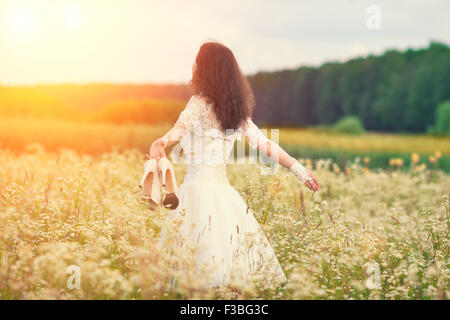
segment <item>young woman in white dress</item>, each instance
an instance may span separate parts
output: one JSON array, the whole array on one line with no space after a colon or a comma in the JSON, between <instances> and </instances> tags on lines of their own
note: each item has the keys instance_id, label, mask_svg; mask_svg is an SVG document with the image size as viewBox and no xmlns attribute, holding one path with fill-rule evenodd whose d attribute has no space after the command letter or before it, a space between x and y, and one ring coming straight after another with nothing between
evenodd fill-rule
<instances>
[{"instance_id":1,"label":"young woman in white dress","mask_svg":"<svg viewBox=\"0 0 450 320\"><path fill-rule=\"evenodd\" d=\"M319 185L311 173L275 143L267 138L251 120L254 99L252 91L246 79L242 74L231 50L221 44L214 42L209 42L202 45L197 55L193 68L191 87L194 93L171 130L162 137L153 142L150 149L149 158L158 160L166 158L165 148L179 142L187 163L187 171L184 181L176 192L178 205L169 218L182 218L180 231L184 244L197 247L196 260L199 265L212 267L213 272L207 274L209 286L219 286L226 285L234 280L245 281L256 275L270 278L276 283L284 283L286 278L273 250L258 223L238 192L229 183L226 172L226 163L233 150L235 140L245 136L250 146L287 168L302 182L313 191L318 191ZM165 238L163 228L161 241L171 241Z\"/></svg>"}]
</instances>

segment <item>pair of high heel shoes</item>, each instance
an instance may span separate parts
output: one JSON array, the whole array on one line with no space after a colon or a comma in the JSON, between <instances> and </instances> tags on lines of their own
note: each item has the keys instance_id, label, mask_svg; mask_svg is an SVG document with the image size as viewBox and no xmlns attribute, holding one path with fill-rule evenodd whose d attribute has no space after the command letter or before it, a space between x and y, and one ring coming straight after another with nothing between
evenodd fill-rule
<instances>
[{"instance_id":1,"label":"pair of high heel shoes","mask_svg":"<svg viewBox=\"0 0 450 320\"><path fill-rule=\"evenodd\" d=\"M164 207L173 210L177 208L179 203L177 192L177 186L172 164L168 159L164 157L158 160L152 159L147 160L144 165L144 174L139 185L142 190L142 198L149 201L150 205L154 208L160 204Z\"/></svg>"}]
</instances>

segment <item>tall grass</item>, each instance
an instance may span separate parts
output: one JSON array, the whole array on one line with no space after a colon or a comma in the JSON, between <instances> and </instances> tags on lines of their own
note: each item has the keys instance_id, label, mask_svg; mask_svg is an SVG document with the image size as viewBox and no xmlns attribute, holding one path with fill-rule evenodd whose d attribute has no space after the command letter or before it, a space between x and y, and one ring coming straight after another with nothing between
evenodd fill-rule
<instances>
[{"instance_id":1,"label":"tall grass","mask_svg":"<svg viewBox=\"0 0 450 320\"><path fill-rule=\"evenodd\" d=\"M96 157L80 155L68 150L52 153L36 149L18 155L0 149L0 299L144 299L203 298L260 299L448 299L449 289L448 255L449 251L450 183L448 176L439 171L434 172L411 169L407 171L371 171L354 162L344 173L329 161L316 161L315 172L321 184L321 191L314 196L284 169L271 176L261 176L256 165L230 165L228 177L240 193L259 222L275 251L288 278L288 285L282 289L265 282L271 275L264 275L255 282L241 283L218 289L202 288L204 276L199 274L189 251L168 251L158 245L160 228L169 212L164 209L150 211L145 203L140 201L137 185L142 172L143 154L136 150L106 153ZM80 290L67 286L69 266L77 266L81 269ZM370 284L371 270L379 270L379 287ZM175 165L177 180L182 181L185 165ZM168 245L178 239L175 232ZM175 266L183 264L182 271Z\"/></svg>"}]
</instances>

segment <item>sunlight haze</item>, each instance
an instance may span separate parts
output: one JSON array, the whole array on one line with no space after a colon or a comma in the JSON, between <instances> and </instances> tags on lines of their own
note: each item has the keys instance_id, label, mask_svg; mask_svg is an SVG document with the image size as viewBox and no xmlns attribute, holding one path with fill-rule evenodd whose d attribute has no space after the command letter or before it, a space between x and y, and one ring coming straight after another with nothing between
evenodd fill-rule
<instances>
[{"instance_id":1,"label":"sunlight haze","mask_svg":"<svg viewBox=\"0 0 450 320\"><path fill-rule=\"evenodd\" d=\"M130 83L147 83L185 82L190 79L192 62L200 44L206 40L218 40L233 50L244 72L249 74L264 70L274 70L297 67L303 65L317 65L327 61L342 60L371 53L380 53L389 48L425 47L432 40L450 42L450 26L447 17L450 7L450 1L376 1L381 10L381 30L369 30L366 26L367 15L366 10L374 1L335 0L331 1L189 1L174 0L162 1L123 0L117 1L95 0L27 0L0 0L0 85L72 82L78 83L99 82Z\"/></svg>"}]
</instances>

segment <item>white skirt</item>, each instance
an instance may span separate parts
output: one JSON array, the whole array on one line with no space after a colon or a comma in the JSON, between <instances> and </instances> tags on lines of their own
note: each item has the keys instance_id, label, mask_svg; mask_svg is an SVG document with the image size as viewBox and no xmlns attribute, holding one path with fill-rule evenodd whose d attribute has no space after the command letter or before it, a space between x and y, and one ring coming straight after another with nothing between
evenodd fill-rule
<instances>
[{"instance_id":1,"label":"white skirt","mask_svg":"<svg viewBox=\"0 0 450 320\"><path fill-rule=\"evenodd\" d=\"M181 224L179 230L182 246L198 248L194 251L196 262L199 268L206 267L213 271L208 273L208 285L214 287L226 285L231 282L244 283L256 278L268 280L275 286L286 282L286 277L277 259L275 254L257 221L237 191L230 185L226 175L226 166L194 165L188 165L186 177L178 192L180 202L178 208L169 215L168 220L181 219ZM166 233L163 227L161 234L160 242L162 246L166 240ZM205 277L204 272L200 276Z\"/></svg>"}]
</instances>

